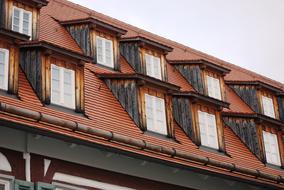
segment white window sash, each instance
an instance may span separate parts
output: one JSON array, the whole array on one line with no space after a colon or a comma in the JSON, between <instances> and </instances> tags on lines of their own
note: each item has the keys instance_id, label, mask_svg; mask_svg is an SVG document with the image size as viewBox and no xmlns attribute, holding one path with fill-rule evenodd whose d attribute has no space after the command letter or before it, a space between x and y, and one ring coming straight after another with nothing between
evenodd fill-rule
<instances>
[{"instance_id":1,"label":"white window sash","mask_svg":"<svg viewBox=\"0 0 284 190\"><path fill-rule=\"evenodd\" d=\"M23 33L23 21L24 21L23 17L24 13L25 13L29 15L29 19L28 34L26 35L31 36L32 32L32 12L28 11L25 10L14 6L13 8L12 21L12 30L14 30L14 11L17 10L19 11L19 31L17 31L15 32Z\"/></svg>"},{"instance_id":2,"label":"white window sash","mask_svg":"<svg viewBox=\"0 0 284 190\"><path fill-rule=\"evenodd\" d=\"M280 154L279 149L277 135L275 134L270 133L265 131L263 131L263 136L264 146L266 157L266 162L274 165L281 166ZM273 155L275 156L276 160L273 159ZM275 152L272 151L275 150Z\"/></svg>"},{"instance_id":3,"label":"white window sash","mask_svg":"<svg viewBox=\"0 0 284 190\"><path fill-rule=\"evenodd\" d=\"M158 133L163 135L167 135L167 127L166 116L165 107L165 103L164 99L149 95L150 94L145 94L145 100L146 112L147 130ZM152 119L152 125L149 124L149 113L147 107L151 107ZM157 103L159 103L161 104L161 108L162 109L158 110ZM158 112L161 112L161 118L158 118ZM162 123L160 126L159 123ZM159 101L161 102L158 102ZM149 106L150 105L152 106Z\"/></svg>"},{"instance_id":4,"label":"white window sash","mask_svg":"<svg viewBox=\"0 0 284 190\"><path fill-rule=\"evenodd\" d=\"M97 50L97 61L98 63L109 67L114 68L114 57L113 53L114 55L113 46L113 41L111 40L106 39L99 36L97 36L96 39L96 46L98 46L98 40L101 40L102 42L102 61L99 61L98 58L98 47ZM107 63L107 58L105 57L107 57L106 53L107 49L106 47L106 43L110 43L110 60L112 61L108 62Z\"/></svg>"},{"instance_id":5,"label":"white window sash","mask_svg":"<svg viewBox=\"0 0 284 190\"><path fill-rule=\"evenodd\" d=\"M207 75L206 77L207 79L207 84L208 96L221 100L222 99L221 95L220 80L218 79Z\"/></svg>"},{"instance_id":6,"label":"white window sash","mask_svg":"<svg viewBox=\"0 0 284 190\"><path fill-rule=\"evenodd\" d=\"M217 132L216 119L215 115L206 113L207 112L198 111L198 115L200 131L201 144L204 146L206 146L211 148L218 149L219 148L218 141L218 136ZM210 140L213 138L213 141Z\"/></svg>"},{"instance_id":7,"label":"white window sash","mask_svg":"<svg viewBox=\"0 0 284 190\"><path fill-rule=\"evenodd\" d=\"M9 50L5 49L1 49L0 47L0 52L4 54L4 77L3 86L0 86L1 89L4 90L8 90L8 76L9 74L8 69L9 71L8 67L9 69Z\"/></svg>"},{"instance_id":8,"label":"white window sash","mask_svg":"<svg viewBox=\"0 0 284 190\"><path fill-rule=\"evenodd\" d=\"M51 64L51 99L51 103L62 106L72 109L75 109L75 72L72 70L61 67L59 67L53 64ZM71 72L71 82L70 80L71 86L72 87L70 90L71 98L72 102L70 103L66 102L65 99L64 94L65 96L64 87L64 75L65 71L70 72ZM54 68L59 70L59 90L58 88L59 94L59 101L56 101L56 98L54 97L53 90L53 69Z\"/></svg>"},{"instance_id":9,"label":"white window sash","mask_svg":"<svg viewBox=\"0 0 284 190\"><path fill-rule=\"evenodd\" d=\"M156 57L152 55L146 53L145 55L146 69L146 73L147 75L161 80L162 79L161 66L161 59L158 57Z\"/></svg>"},{"instance_id":10,"label":"white window sash","mask_svg":"<svg viewBox=\"0 0 284 190\"><path fill-rule=\"evenodd\" d=\"M262 100L263 110L264 115L274 118L275 118L274 104L272 98L266 97L267 96L262 96Z\"/></svg>"}]
</instances>

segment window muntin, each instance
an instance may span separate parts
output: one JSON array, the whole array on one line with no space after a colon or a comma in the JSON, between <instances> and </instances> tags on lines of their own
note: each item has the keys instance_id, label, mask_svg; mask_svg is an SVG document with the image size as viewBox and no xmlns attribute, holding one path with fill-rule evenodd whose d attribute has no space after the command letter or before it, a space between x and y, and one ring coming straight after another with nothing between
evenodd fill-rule
<instances>
[{"instance_id":1,"label":"window muntin","mask_svg":"<svg viewBox=\"0 0 284 190\"><path fill-rule=\"evenodd\" d=\"M68 108L75 109L75 72L72 70L57 66L53 64L51 64L51 103L66 107Z\"/></svg>"},{"instance_id":2,"label":"window muntin","mask_svg":"<svg viewBox=\"0 0 284 190\"><path fill-rule=\"evenodd\" d=\"M161 64L161 60L160 58L149 54L145 54L146 69L146 73L147 75L161 80L162 79Z\"/></svg>"},{"instance_id":3,"label":"window muntin","mask_svg":"<svg viewBox=\"0 0 284 190\"><path fill-rule=\"evenodd\" d=\"M96 43L97 57L97 61L98 63L109 67L114 68L114 61L113 48L113 44L112 40L110 40L97 36L96 39Z\"/></svg>"},{"instance_id":4,"label":"window muntin","mask_svg":"<svg viewBox=\"0 0 284 190\"><path fill-rule=\"evenodd\" d=\"M31 36L32 30L32 12L28 11L25 10L17 7L13 7L12 27L12 29L13 31L21 33L26 35Z\"/></svg>"},{"instance_id":5,"label":"window muntin","mask_svg":"<svg viewBox=\"0 0 284 190\"><path fill-rule=\"evenodd\" d=\"M280 166L281 166L280 156L278 143L277 136L276 134L268 133L270 132L263 131L263 138L265 151L267 164L268 163L275 165Z\"/></svg>"},{"instance_id":6,"label":"window muntin","mask_svg":"<svg viewBox=\"0 0 284 190\"><path fill-rule=\"evenodd\" d=\"M0 89L4 90L8 90L8 71L9 55L9 50L5 49L1 49L0 47Z\"/></svg>"},{"instance_id":7,"label":"window muntin","mask_svg":"<svg viewBox=\"0 0 284 190\"><path fill-rule=\"evenodd\" d=\"M216 123L216 119L215 115L200 111L198 111L199 126L200 130L201 145L212 148L217 149L219 148L218 143L217 128Z\"/></svg>"},{"instance_id":8,"label":"window muntin","mask_svg":"<svg viewBox=\"0 0 284 190\"><path fill-rule=\"evenodd\" d=\"M222 99L221 95L220 80L216 78L209 76L207 76L207 82L208 96L221 100Z\"/></svg>"},{"instance_id":9,"label":"window muntin","mask_svg":"<svg viewBox=\"0 0 284 190\"><path fill-rule=\"evenodd\" d=\"M147 130L158 133L163 135L167 135L167 124L166 120L165 103L164 99L149 95L150 94L145 94L145 98L146 114Z\"/></svg>"},{"instance_id":10,"label":"window muntin","mask_svg":"<svg viewBox=\"0 0 284 190\"><path fill-rule=\"evenodd\" d=\"M275 114L273 101L272 98L266 97L267 96L262 96L262 100L263 110L264 115L274 118L275 118Z\"/></svg>"}]
</instances>

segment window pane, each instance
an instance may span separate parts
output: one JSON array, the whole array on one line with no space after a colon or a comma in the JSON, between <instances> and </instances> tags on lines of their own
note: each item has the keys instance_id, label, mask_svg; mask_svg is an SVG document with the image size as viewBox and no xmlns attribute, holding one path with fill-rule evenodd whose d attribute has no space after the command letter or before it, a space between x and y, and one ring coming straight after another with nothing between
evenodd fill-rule
<instances>
[{"instance_id":1,"label":"window pane","mask_svg":"<svg viewBox=\"0 0 284 190\"><path fill-rule=\"evenodd\" d=\"M152 61L150 60L152 60L150 55L146 54L145 55L146 69L146 74L150 76L153 76Z\"/></svg>"},{"instance_id":2,"label":"window pane","mask_svg":"<svg viewBox=\"0 0 284 190\"><path fill-rule=\"evenodd\" d=\"M106 40L105 43L105 53L106 65L111 66L112 66L113 62L112 57L113 50L112 49L112 41L108 40Z\"/></svg>"},{"instance_id":3,"label":"window pane","mask_svg":"<svg viewBox=\"0 0 284 190\"><path fill-rule=\"evenodd\" d=\"M269 97L262 96L263 111L264 115L266 115L270 117L275 118L274 106L272 98L267 98Z\"/></svg>"},{"instance_id":4,"label":"window pane","mask_svg":"<svg viewBox=\"0 0 284 190\"><path fill-rule=\"evenodd\" d=\"M74 108L75 102L75 94L74 96L75 91L74 74L74 70L64 69L64 104L65 106L70 108Z\"/></svg>"},{"instance_id":5,"label":"window pane","mask_svg":"<svg viewBox=\"0 0 284 190\"><path fill-rule=\"evenodd\" d=\"M145 94L145 100L146 112L147 128L149 130L153 130L154 128L154 116L153 109L154 109L153 105L153 101L151 96L147 94Z\"/></svg>"},{"instance_id":6,"label":"window pane","mask_svg":"<svg viewBox=\"0 0 284 190\"><path fill-rule=\"evenodd\" d=\"M103 42L102 38L97 37L96 41L97 49L97 60L99 63L103 63Z\"/></svg>"},{"instance_id":7,"label":"window pane","mask_svg":"<svg viewBox=\"0 0 284 190\"><path fill-rule=\"evenodd\" d=\"M20 32L20 27L19 29L20 23L20 10L18 9L14 9L13 16L13 24L12 29L13 31Z\"/></svg>"},{"instance_id":8,"label":"window pane","mask_svg":"<svg viewBox=\"0 0 284 190\"><path fill-rule=\"evenodd\" d=\"M161 76L161 67L160 58L155 57L153 58L154 70L154 77L159 79L163 78Z\"/></svg>"},{"instance_id":9,"label":"window pane","mask_svg":"<svg viewBox=\"0 0 284 190\"><path fill-rule=\"evenodd\" d=\"M267 163L268 163L280 166L281 164L280 158L279 149L278 143L277 136L278 135L267 132L263 131L263 136L264 146L266 158Z\"/></svg>"},{"instance_id":10,"label":"window pane","mask_svg":"<svg viewBox=\"0 0 284 190\"><path fill-rule=\"evenodd\" d=\"M59 104L60 102L60 71L59 67L58 67L54 65L52 65L51 76L52 74L52 79L51 83L52 81L51 87L52 85L51 97L51 101L54 103Z\"/></svg>"},{"instance_id":11,"label":"window pane","mask_svg":"<svg viewBox=\"0 0 284 190\"><path fill-rule=\"evenodd\" d=\"M0 190L5 190L5 185L1 184L0 185Z\"/></svg>"}]
</instances>

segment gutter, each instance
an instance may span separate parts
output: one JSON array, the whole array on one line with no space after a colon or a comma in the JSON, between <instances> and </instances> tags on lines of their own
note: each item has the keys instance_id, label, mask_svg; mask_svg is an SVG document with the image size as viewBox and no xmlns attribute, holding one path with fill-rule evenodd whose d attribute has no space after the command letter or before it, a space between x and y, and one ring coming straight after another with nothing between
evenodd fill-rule
<instances>
[{"instance_id":1,"label":"gutter","mask_svg":"<svg viewBox=\"0 0 284 190\"><path fill-rule=\"evenodd\" d=\"M215 160L208 157L197 155L167 147L151 144L146 141L133 138L122 135L108 131L80 124L76 122L63 119L43 113L29 110L30 109L21 108L1 102L0 105L0 111L15 115L17 117L32 119L38 122L42 122L58 126L72 130L73 132L77 132L86 134L91 135L102 138L106 140L115 142L143 150L147 150L177 158L184 159L188 161L195 162L208 166L216 167L227 170L234 173L239 173L253 177L257 179L262 179L271 181L278 184L282 183L284 186L284 178L279 175L273 175L257 170L250 169L242 167L232 163L226 163Z\"/></svg>"}]
</instances>

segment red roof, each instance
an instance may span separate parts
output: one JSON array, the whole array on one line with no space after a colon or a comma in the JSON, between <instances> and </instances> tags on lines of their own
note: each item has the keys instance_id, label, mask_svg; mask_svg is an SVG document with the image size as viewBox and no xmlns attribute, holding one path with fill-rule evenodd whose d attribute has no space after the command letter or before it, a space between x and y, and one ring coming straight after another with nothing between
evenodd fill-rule
<instances>
[{"instance_id":1,"label":"red roof","mask_svg":"<svg viewBox=\"0 0 284 190\"><path fill-rule=\"evenodd\" d=\"M87 63L85 69L85 111L88 118L71 114L65 113L46 107L41 104L22 71L20 71L19 82L19 94L20 100L3 96L0 96L0 101L5 103L55 116L64 119L75 120L79 123L146 141L156 145L161 145L215 159L221 162L233 163L240 166L251 169L257 169L270 174L284 176L284 170L271 169L267 167L251 153L251 152L232 131L229 127L225 127L224 132L226 149L229 156L210 152L199 149L175 122L176 137L179 142L161 139L153 136L144 134L135 124L131 118L111 92L104 82L97 77L94 73L106 73L115 72L91 63ZM259 80L277 87L284 87L282 84L213 57L193 49L135 27L83 7L64 0L50 0L48 6L42 8L40 19L40 40L45 41L70 50L82 53L82 51L67 31L57 21L62 21L93 17L100 19L115 26L126 29L128 31L125 37L133 37L138 35L156 41L174 48L174 50L167 55L167 59L172 60L177 60L204 59L232 70L226 77L226 79L233 80ZM260 179L250 178L239 173L234 173L218 168L206 166L200 164L179 159L156 153L133 148L82 134L76 133L59 128L54 128L39 122L29 121L22 118L18 118L0 113L1 118L30 125L34 127L47 130L100 144L117 148L168 161L199 168L241 178L254 180L260 182ZM226 90L227 101L231 103L230 108L223 111L241 113L254 113L228 86ZM176 85L180 86L182 91L195 91L192 87L186 80L172 65L168 64L167 67L169 82ZM125 58L121 56L120 60L122 73L134 73L134 71L128 63ZM262 183L272 183L270 182L262 181Z\"/></svg>"}]
</instances>

